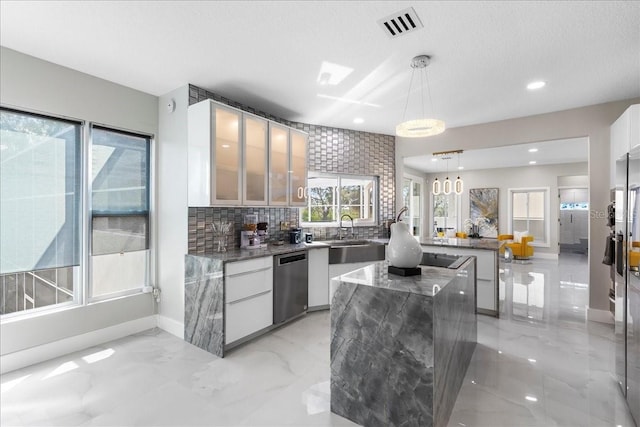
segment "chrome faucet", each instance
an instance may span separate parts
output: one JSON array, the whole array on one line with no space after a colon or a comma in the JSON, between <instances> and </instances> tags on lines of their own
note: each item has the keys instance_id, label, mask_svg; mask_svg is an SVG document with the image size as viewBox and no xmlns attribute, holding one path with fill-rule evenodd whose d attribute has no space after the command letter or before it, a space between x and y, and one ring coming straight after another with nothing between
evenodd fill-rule
<instances>
[{"instance_id":1,"label":"chrome faucet","mask_svg":"<svg viewBox=\"0 0 640 427\"><path fill-rule=\"evenodd\" d=\"M343 227L343 219L346 217L350 220L351 224L351 235L352 239L354 235L354 230L353 219L349 214L343 214L340 219L339 228L339 240L343 240L342 231L346 231L348 229L345 227Z\"/></svg>"}]
</instances>

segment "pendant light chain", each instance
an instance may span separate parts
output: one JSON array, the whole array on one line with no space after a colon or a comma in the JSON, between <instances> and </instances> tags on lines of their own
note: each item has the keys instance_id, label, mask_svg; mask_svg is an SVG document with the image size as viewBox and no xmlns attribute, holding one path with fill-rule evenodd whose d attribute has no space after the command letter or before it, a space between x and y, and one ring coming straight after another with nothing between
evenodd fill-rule
<instances>
[{"instance_id":1,"label":"pendant light chain","mask_svg":"<svg viewBox=\"0 0 640 427\"><path fill-rule=\"evenodd\" d=\"M412 68L412 72L408 91L407 98L404 109L402 118L403 122L405 121L406 117L406 113L408 106L410 94L411 93L412 83L414 79L415 72L415 68Z\"/></svg>"}]
</instances>

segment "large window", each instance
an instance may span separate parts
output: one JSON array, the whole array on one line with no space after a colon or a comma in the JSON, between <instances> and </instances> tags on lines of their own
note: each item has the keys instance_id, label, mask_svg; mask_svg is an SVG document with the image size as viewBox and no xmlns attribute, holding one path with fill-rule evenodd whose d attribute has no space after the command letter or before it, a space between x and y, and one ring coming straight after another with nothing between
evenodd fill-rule
<instances>
[{"instance_id":1,"label":"large window","mask_svg":"<svg viewBox=\"0 0 640 427\"><path fill-rule=\"evenodd\" d=\"M84 142L82 122L0 108L0 314L4 315L49 307L82 303L88 300L103 299L139 291L149 282L150 246L150 137L93 126L90 140ZM91 194L85 203L82 195L87 190ZM89 232L84 232L83 223L91 225Z\"/></svg>"},{"instance_id":2,"label":"large window","mask_svg":"<svg viewBox=\"0 0 640 427\"><path fill-rule=\"evenodd\" d=\"M81 234L80 220L81 192L80 188L81 168L80 159L81 123L20 112L2 108L0 115L0 314L6 314L58 304L72 303L77 294L80 260Z\"/></svg>"},{"instance_id":3,"label":"large window","mask_svg":"<svg viewBox=\"0 0 640 427\"><path fill-rule=\"evenodd\" d=\"M149 137L97 127L92 128L91 159L91 224L92 298L139 289L147 283L149 236L149 177L150 141Z\"/></svg>"},{"instance_id":4,"label":"large window","mask_svg":"<svg viewBox=\"0 0 640 427\"><path fill-rule=\"evenodd\" d=\"M434 224L431 232L434 238L436 237L438 232L446 233L444 235L450 235L456 231L462 231L460 228L460 214L459 216L460 207L458 202L460 197L453 193L446 195L444 194L432 195L433 217Z\"/></svg>"},{"instance_id":5,"label":"large window","mask_svg":"<svg viewBox=\"0 0 640 427\"><path fill-rule=\"evenodd\" d=\"M532 245L545 246L549 246L549 188L536 188L528 189L509 189L510 195L510 231L514 232L517 231L521 232L526 231L535 238Z\"/></svg>"},{"instance_id":6,"label":"large window","mask_svg":"<svg viewBox=\"0 0 640 427\"><path fill-rule=\"evenodd\" d=\"M355 225L375 225L377 221L378 179L372 176L362 176L315 174L310 171L308 179L308 189L307 206L300 210L301 222L307 226L337 226L342 215L348 215L352 217Z\"/></svg>"}]
</instances>

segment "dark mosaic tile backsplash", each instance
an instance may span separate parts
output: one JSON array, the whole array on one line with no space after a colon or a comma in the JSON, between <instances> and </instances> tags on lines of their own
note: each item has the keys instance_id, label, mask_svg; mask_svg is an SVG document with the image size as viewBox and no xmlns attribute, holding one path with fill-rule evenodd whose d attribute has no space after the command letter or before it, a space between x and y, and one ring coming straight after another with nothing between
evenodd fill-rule
<instances>
[{"instance_id":1,"label":"dark mosaic tile backsplash","mask_svg":"<svg viewBox=\"0 0 640 427\"><path fill-rule=\"evenodd\" d=\"M395 140L394 136L292 122L280 118L241 104L204 89L190 85L189 90L189 105L208 99L211 99L309 133L309 171L349 174L379 176L379 219L380 227L358 227L354 229L355 237L365 239L388 237L388 230L384 225L387 220L395 217ZM189 208L189 253L193 254L210 252L214 250L213 234L210 227L212 221L231 221L235 224L233 246L240 247L240 232L245 213L256 213L269 216L269 227L270 239L288 239L288 232L280 231L280 221L288 221L292 227L298 225L299 217L299 208L206 207L208 208ZM338 233L338 228L310 228L302 231L314 233L314 240L325 240L334 239Z\"/></svg>"}]
</instances>

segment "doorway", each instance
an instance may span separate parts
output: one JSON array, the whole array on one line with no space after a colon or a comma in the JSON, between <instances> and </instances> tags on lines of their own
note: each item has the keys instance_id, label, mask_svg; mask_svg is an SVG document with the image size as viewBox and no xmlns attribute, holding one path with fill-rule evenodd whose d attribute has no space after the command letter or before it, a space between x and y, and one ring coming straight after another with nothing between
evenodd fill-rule
<instances>
[{"instance_id":1,"label":"doorway","mask_svg":"<svg viewBox=\"0 0 640 427\"><path fill-rule=\"evenodd\" d=\"M559 188L559 247L560 253L574 253L588 255L588 232L589 212L588 189L583 187L576 188Z\"/></svg>"}]
</instances>

